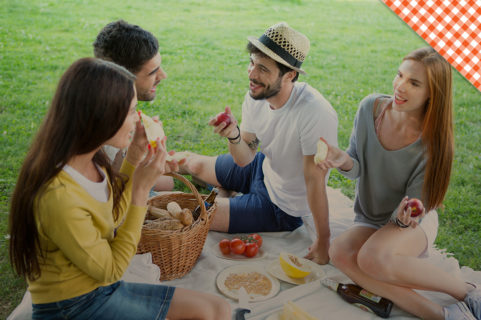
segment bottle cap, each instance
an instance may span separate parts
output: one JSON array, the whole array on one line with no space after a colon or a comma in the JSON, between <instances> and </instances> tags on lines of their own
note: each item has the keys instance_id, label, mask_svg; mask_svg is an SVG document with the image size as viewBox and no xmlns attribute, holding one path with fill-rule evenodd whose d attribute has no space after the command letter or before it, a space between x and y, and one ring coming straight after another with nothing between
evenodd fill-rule
<instances>
[{"instance_id":1,"label":"bottle cap","mask_svg":"<svg viewBox=\"0 0 481 320\"><path fill-rule=\"evenodd\" d=\"M325 286L329 288L334 291L337 291L337 287L338 289L339 282L338 282L331 278L325 278L321 280L321 283Z\"/></svg>"}]
</instances>

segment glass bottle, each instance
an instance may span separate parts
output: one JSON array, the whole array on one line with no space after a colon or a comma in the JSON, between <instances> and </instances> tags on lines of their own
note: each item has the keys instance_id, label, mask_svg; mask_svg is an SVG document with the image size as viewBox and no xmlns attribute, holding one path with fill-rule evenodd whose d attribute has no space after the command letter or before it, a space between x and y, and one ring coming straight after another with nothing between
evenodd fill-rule
<instances>
[{"instance_id":1,"label":"glass bottle","mask_svg":"<svg viewBox=\"0 0 481 320\"><path fill-rule=\"evenodd\" d=\"M204 201L204 203L207 211L213 204L218 193L218 189L217 188L213 188L208 196ZM201 211L201 208L199 204L194 210L193 215L194 220L197 220L200 215Z\"/></svg>"},{"instance_id":2,"label":"glass bottle","mask_svg":"<svg viewBox=\"0 0 481 320\"><path fill-rule=\"evenodd\" d=\"M326 278L322 280L324 285L335 291L346 301L364 310L375 314L383 318L389 317L393 304L390 300L376 295L370 292L355 284L346 284L340 283L332 279Z\"/></svg>"}]
</instances>

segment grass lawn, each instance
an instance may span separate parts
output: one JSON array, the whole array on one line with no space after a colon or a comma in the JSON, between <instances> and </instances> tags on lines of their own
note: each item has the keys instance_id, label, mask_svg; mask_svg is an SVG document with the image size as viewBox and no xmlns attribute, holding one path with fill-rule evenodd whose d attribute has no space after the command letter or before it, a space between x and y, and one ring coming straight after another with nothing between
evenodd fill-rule
<instances>
[{"instance_id":1,"label":"grass lawn","mask_svg":"<svg viewBox=\"0 0 481 320\"><path fill-rule=\"evenodd\" d=\"M228 105L232 107L235 115L240 118L242 99L248 87L247 74L248 56L245 49L247 35L260 36L267 27L279 21L285 21L308 36L311 41L311 51L303 67L309 74L300 78L319 90L339 113L339 145L346 149L356 109L362 98L373 92L392 93L392 81L402 57L410 51L426 43L379 0L248 0L238 1L216 0L147 0L128 3L110 0L94 1L15 0L1 1L0 12L0 146L1 154L0 177L0 318L5 318L19 302L25 290L25 282L14 276L9 265L7 228L9 200L19 169L32 138L48 107L59 77L75 59L93 54L91 45L100 29L109 22L120 18L138 24L156 35L160 43L163 67L169 76L159 86L157 99L151 103L140 103L139 107L149 114L158 114L165 124L169 149L193 151L211 155L227 152L226 142L216 136L206 124L209 118ZM454 71L456 154L453 173L444 211L440 213L440 227L437 246L453 253L462 265L481 270L481 242L479 236L481 217L478 213L481 206L481 130L480 93L458 73ZM353 195L354 184L334 172L329 182L330 186L340 188L349 196Z\"/></svg>"}]
</instances>

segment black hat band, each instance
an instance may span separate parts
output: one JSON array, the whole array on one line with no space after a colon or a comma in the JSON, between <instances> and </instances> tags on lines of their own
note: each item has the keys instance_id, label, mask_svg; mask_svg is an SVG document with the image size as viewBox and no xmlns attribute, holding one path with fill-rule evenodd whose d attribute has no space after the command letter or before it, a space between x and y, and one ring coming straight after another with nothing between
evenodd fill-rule
<instances>
[{"instance_id":1,"label":"black hat band","mask_svg":"<svg viewBox=\"0 0 481 320\"><path fill-rule=\"evenodd\" d=\"M287 62L292 66L298 68L300 68L302 64L302 63L303 62L298 60L294 57L287 51L276 43L271 39L264 34L259 39L259 41Z\"/></svg>"}]
</instances>

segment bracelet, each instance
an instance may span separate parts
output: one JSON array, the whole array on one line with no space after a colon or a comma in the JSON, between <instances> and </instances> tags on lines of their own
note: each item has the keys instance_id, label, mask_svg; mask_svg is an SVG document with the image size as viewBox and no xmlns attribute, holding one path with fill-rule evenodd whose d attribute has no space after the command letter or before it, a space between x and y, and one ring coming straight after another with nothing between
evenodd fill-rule
<instances>
[{"instance_id":1,"label":"bracelet","mask_svg":"<svg viewBox=\"0 0 481 320\"><path fill-rule=\"evenodd\" d=\"M395 218L394 222L398 227L403 228L407 228L410 226L403 223L403 222L396 217L396 220Z\"/></svg>"},{"instance_id":2,"label":"bracelet","mask_svg":"<svg viewBox=\"0 0 481 320\"><path fill-rule=\"evenodd\" d=\"M241 141L240 136L241 135L239 126L238 125L236 126L238 130L238 134L235 138L231 138L227 137L228 141L232 144L240 144ZM239 139L239 141L237 142L232 142L236 140Z\"/></svg>"}]
</instances>

